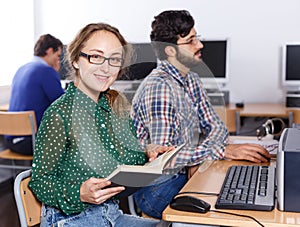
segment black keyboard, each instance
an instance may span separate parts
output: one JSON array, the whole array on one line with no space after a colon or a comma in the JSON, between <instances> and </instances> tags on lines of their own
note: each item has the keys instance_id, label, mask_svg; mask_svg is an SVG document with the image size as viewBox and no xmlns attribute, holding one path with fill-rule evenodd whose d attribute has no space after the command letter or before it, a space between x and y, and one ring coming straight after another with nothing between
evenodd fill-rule
<instances>
[{"instance_id":1,"label":"black keyboard","mask_svg":"<svg viewBox=\"0 0 300 227\"><path fill-rule=\"evenodd\" d=\"M221 209L251 210L256 210L269 211L274 209L275 199L275 167L271 166L257 166L259 165L248 166L231 166L228 170L216 203L214 208Z\"/></svg>"}]
</instances>

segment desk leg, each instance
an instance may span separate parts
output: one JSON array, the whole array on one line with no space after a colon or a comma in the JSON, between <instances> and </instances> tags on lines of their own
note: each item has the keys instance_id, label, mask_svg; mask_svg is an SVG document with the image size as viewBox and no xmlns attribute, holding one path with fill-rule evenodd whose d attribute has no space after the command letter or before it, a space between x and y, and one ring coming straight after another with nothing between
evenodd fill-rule
<instances>
[{"instance_id":1,"label":"desk leg","mask_svg":"<svg viewBox=\"0 0 300 227\"><path fill-rule=\"evenodd\" d=\"M289 128L292 128L293 127L294 115L294 114L291 110L289 113L289 121L288 119L289 123Z\"/></svg>"},{"instance_id":2,"label":"desk leg","mask_svg":"<svg viewBox=\"0 0 300 227\"><path fill-rule=\"evenodd\" d=\"M240 115L239 111L236 111L235 116L236 114L236 135L239 135L240 131L240 126L241 128L240 121Z\"/></svg>"}]
</instances>

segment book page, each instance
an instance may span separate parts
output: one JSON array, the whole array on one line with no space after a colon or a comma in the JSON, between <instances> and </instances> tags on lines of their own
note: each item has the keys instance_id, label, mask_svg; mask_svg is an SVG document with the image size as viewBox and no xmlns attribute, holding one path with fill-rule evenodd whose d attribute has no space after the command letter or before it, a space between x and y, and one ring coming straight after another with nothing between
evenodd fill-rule
<instances>
[{"instance_id":1,"label":"book page","mask_svg":"<svg viewBox=\"0 0 300 227\"><path fill-rule=\"evenodd\" d=\"M112 181L113 185L123 185L127 187L143 187L148 185L163 174L163 170L165 165L180 151L185 144L179 146L175 149L171 151L166 152L153 161L145 164L146 165L119 165L106 179Z\"/></svg>"},{"instance_id":2,"label":"book page","mask_svg":"<svg viewBox=\"0 0 300 227\"><path fill-rule=\"evenodd\" d=\"M168 151L164 153L159 156L154 160L151 162L146 163L144 166L159 167L162 171L166 165L185 145L186 144L182 144L182 145L176 147L174 150Z\"/></svg>"}]
</instances>

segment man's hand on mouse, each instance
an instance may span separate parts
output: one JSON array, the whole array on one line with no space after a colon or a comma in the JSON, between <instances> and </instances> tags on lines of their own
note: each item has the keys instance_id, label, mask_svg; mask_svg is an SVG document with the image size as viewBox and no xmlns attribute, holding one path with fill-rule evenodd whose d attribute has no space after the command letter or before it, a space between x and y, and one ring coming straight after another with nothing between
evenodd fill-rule
<instances>
[{"instance_id":1,"label":"man's hand on mouse","mask_svg":"<svg viewBox=\"0 0 300 227\"><path fill-rule=\"evenodd\" d=\"M226 158L234 160L245 160L257 163L266 162L270 161L271 156L267 150L262 146L258 144L251 144L245 143L247 144L228 144L225 149L225 158Z\"/></svg>"}]
</instances>

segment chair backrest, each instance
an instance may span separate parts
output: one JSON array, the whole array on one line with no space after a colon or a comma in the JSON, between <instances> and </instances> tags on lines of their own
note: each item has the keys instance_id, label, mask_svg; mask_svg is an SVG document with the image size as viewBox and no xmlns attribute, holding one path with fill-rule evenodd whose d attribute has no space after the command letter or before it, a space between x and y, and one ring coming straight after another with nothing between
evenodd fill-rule
<instances>
[{"instance_id":1,"label":"chair backrest","mask_svg":"<svg viewBox=\"0 0 300 227\"><path fill-rule=\"evenodd\" d=\"M37 200L28 186L28 182L29 182L31 174L31 169L29 169L18 174L16 178L15 177L14 188L14 193L15 199L17 206L21 227L25 227L32 226L36 225L40 223L41 209L42 205L41 202Z\"/></svg>"},{"instance_id":2,"label":"chair backrest","mask_svg":"<svg viewBox=\"0 0 300 227\"><path fill-rule=\"evenodd\" d=\"M34 111L18 111L12 112L0 111L0 135L5 135L22 136L31 135L32 137L33 145L34 147L35 135L37 131L37 127L35 113Z\"/></svg>"}]
</instances>

